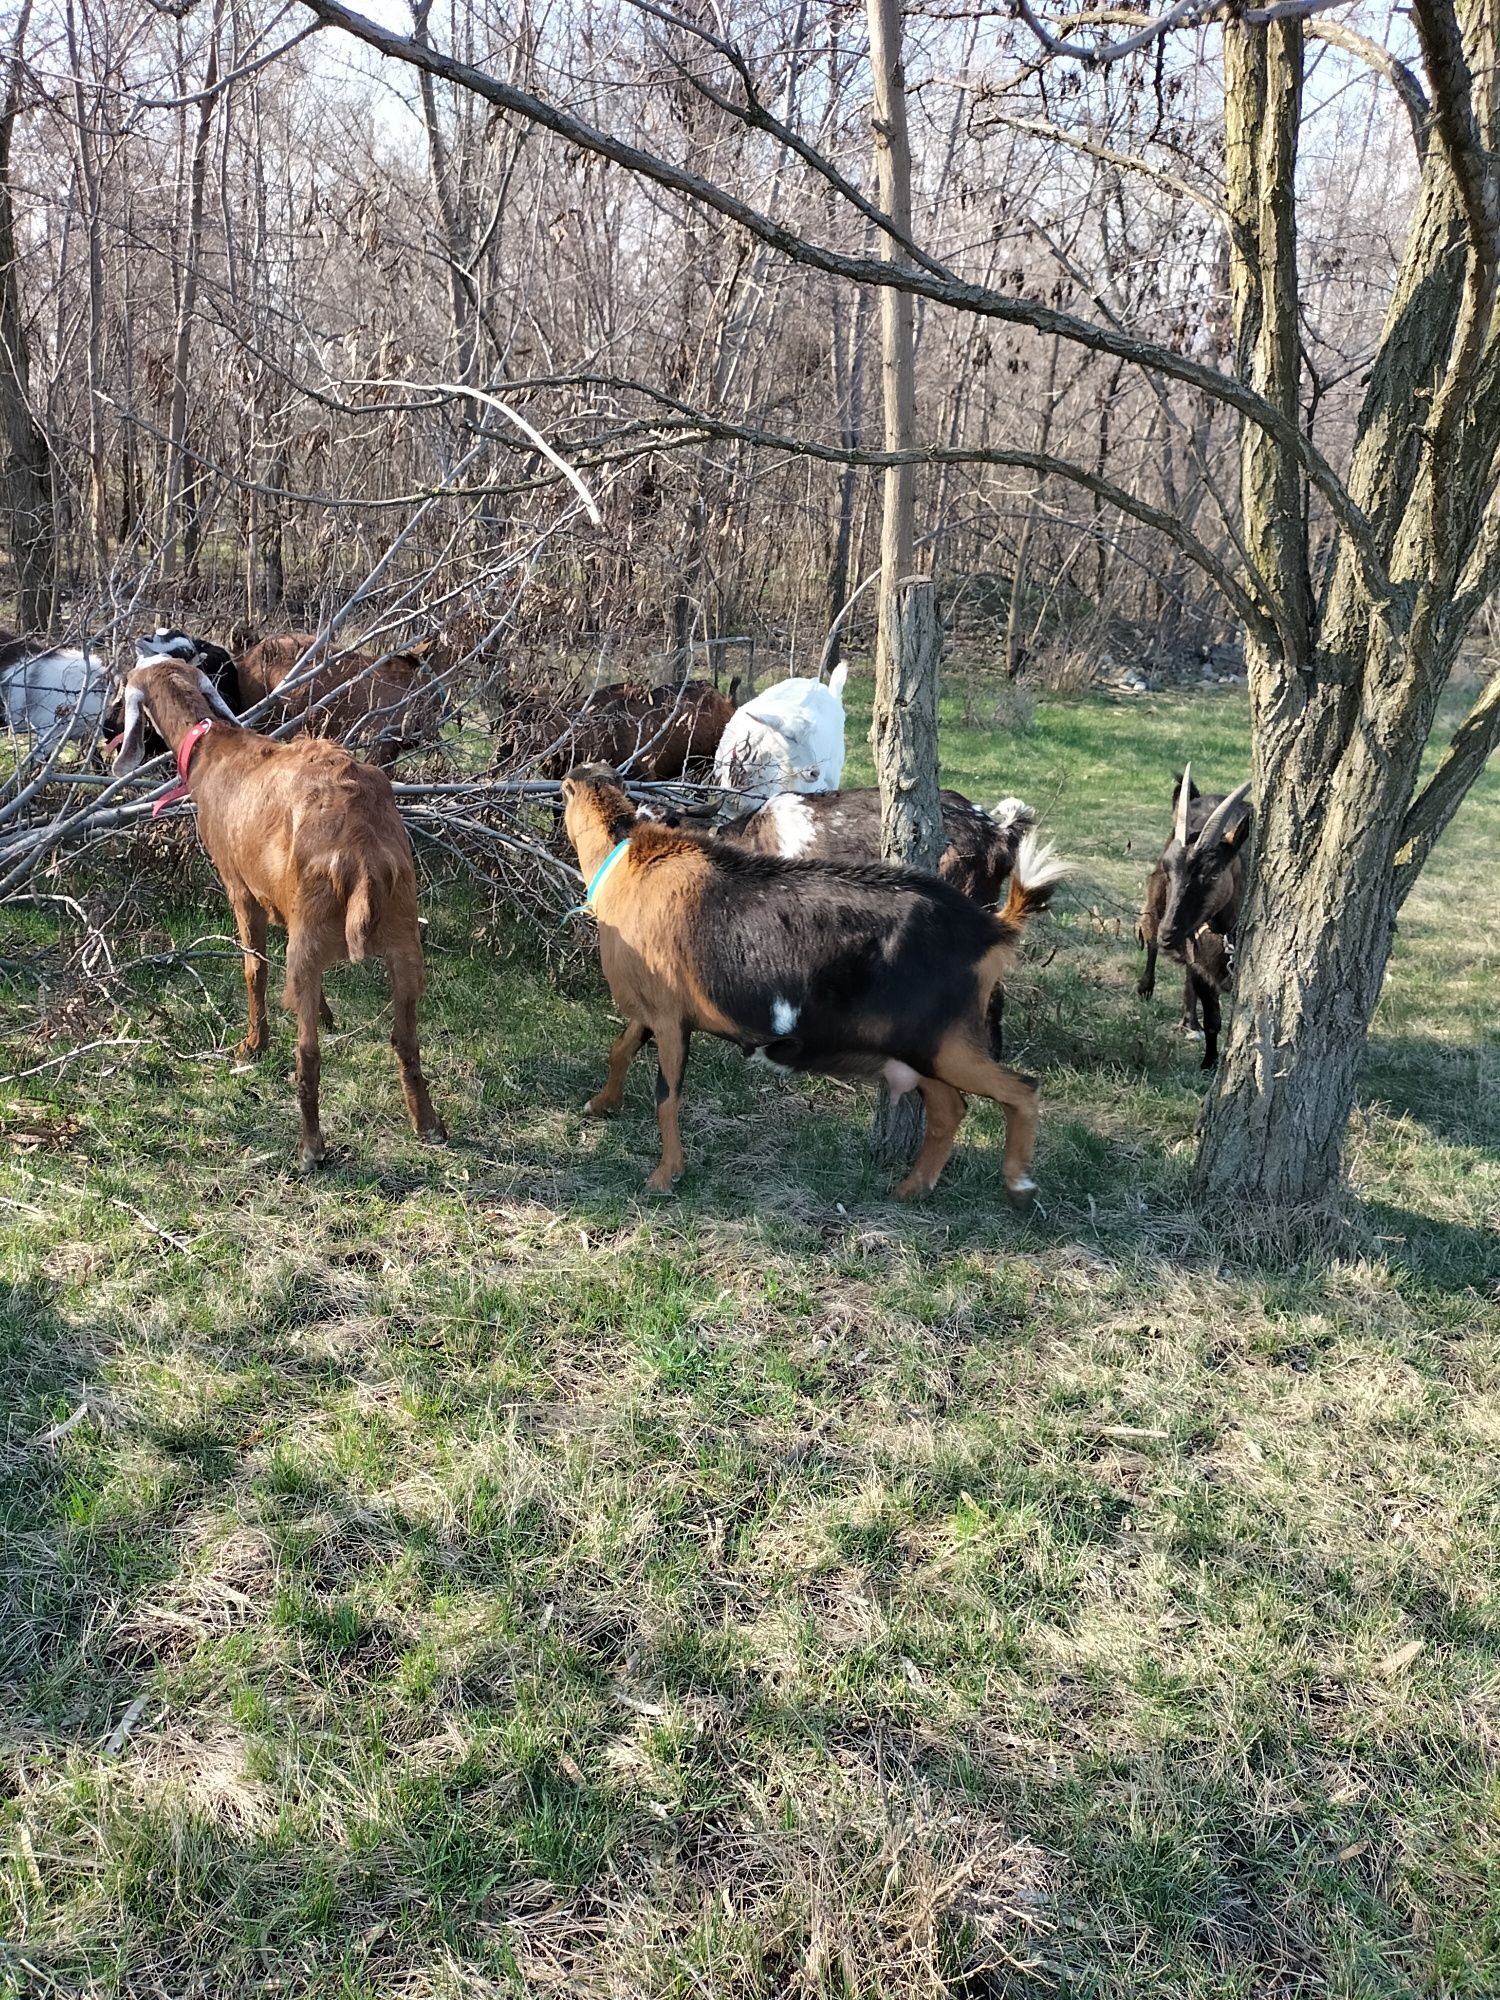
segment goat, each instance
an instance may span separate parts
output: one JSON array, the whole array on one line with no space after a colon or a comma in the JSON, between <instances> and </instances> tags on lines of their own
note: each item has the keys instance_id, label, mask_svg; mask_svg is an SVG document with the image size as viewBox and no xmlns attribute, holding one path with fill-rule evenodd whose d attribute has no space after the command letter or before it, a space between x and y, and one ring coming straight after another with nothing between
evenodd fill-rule
<instances>
[{"instance_id":1,"label":"goat","mask_svg":"<svg viewBox=\"0 0 1500 2000\"><path fill-rule=\"evenodd\" d=\"M535 738L538 722L547 745L567 736L539 765L543 776L560 779L576 763L605 763L651 783L681 778L696 764L706 773L725 728L734 713L734 682L727 697L704 681L690 679L678 684L655 687L626 683L608 685L592 692L574 718L566 719L552 704L550 727L545 719L549 710L539 707L529 732Z\"/></svg>"},{"instance_id":2,"label":"goat","mask_svg":"<svg viewBox=\"0 0 1500 2000\"><path fill-rule=\"evenodd\" d=\"M174 628L159 628L151 635L138 638L135 645L137 664L164 658L191 665L206 675L227 708L237 713L241 710L237 670L230 652L210 641L195 639ZM124 728L124 686L121 682L104 714L101 727L106 755L117 750ZM169 747L147 717L143 722L142 761L166 754Z\"/></svg>"},{"instance_id":3,"label":"goat","mask_svg":"<svg viewBox=\"0 0 1500 2000\"><path fill-rule=\"evenodd\" d=\"M441 689L421 660L422 648L410 648L384 657L367 650L330 651L326 642L316 648L316 663L292 673L302 655L315 648L314 635L301 633L261 639L236 657L241 711L276 693L284 717L305 717L311 733L332 736L365 750L371 762L385 769L402 755L436 740L445 707ZM289 677L295 684L281 693Z\"/></svg>"},{"instance_id":4,"label":"goat","mask_svg":"<svg viewBox=\"0 0 1500 2000\"><path fill-rule=\"evenodd\" d=\"M284 925L288 934L284 1004L298 1016L296 1079L301 1118L300 1165L306 1171L326 1157L319 1112L319 1025L333 1025L321 984L327 967L343 959L383 958L392 985L393 1037L412 1125L424 1140L446 1137L421 1070L415 1011L425 983L411 846L387 777L334 743L314 739L276 744L241 726L209 677L193 664L156 656L132 670L123 689L124 731L112 768L126 776L143 762L148 721L175 752L182 787L197 806L199 835L229 897L244 957L249 1027L237 1054L249 1058L265 1053L269 1039L265 1007L267 921Z\"/></svg>"},{"instance_id":5,"label":"goat","mask_svg":"<svg viewBox=\"0 0 1500 2000\"><path fill-rule=\"evenodd\" d=\"M723 789L740 793L747 800L763 803L780 792L811 794L837 791L841 780L845 745L845 724L842 693L848 670L840 666L825 685L817 679L793 677L771 685L738 709L722 734L714 759L715 782Z\"/></svg>"},{"instance_id":6,"label":"goat","mask_svg":"<svg viewBox=\"0 0 1500 2000\"><path fill-rule=\"evenodd\" d=\"M365 750L373 763L387 768L404 752L434 740L442 719L443 697L416 648L384 657L354 649L329 653L325 641L314 664L304 665L277 704L276 721L305 717L310 734L335 736ZM240 715L281 690L302 656L316 645L313 634L291 634L250 642L235 656L212 642L169 628L158 628L149 642L159 656L195 660L212 678L228 706Z\"/></svg>"},{"instance_id":7,"label":"goat","mask_svg":"<svg viewBox=\"0 0 1500 2000\"><path fill-rule=\"evenodd\" d=\"M754 851L795 859L850 861L881 859L881 811L879 790L864 789L824 794L781 793L757 809L717 828L715 836ZM941 795L947 844L938 864L939 877L979 904L990 908L1000 900L1004 883L1010 875L1024 835L1036 824L1036 811L1020 799L1006 798L990 814L956 791L944 790Z\"/></svg>"},{"instance_id":8,"label":"goat","mask_svg":"<svg viewBox=\"0 0 1500 2000\"><path fill-rule=\"evenodd\" d=\"M971 1092L1005 1106L1004 1179L1013 1198L1025 1203L1036 1190L1030 1173L1037 1125L1037 1085L994 1059L990 1031L992 1002L1015 954L1024 920L1045 907L1068 868L1030 835L1021 847L1004 912L987 913L943 882L882 864L833 864L761 855L638 817L611 770L581 766L562 785L565 826L588 882L586 901L598 918L602 969L625 1026L610 1050L606 1083L586 1107L596 1117L619 1109L629 1065L649 1037L657 1044L661 1158L646 1187L665 1194L683 1169L678 1105L692 1031L715 1034L788 1070L884 1080L896 1096L916 1087L927 1111L925 1142L897 1193L906 1199L931 1190L950 1154Z\"/></svg>"},{"instance_id":9,"label":"goat","mask_svg":"<svg viewBox=\"0 0 1500 2000\"><path fill-rule=\"evenodd\" d=\"M1245 851L1253 819L1248 781L1226 797L1204 797L1193 784L1189 764L1176 787L1173 831L1152 871L1136 935L1146 950L1146 965L1137 989L1144 998L1153 995L1159 946L1185 967L1183 1024L1194 1028L1201 1005L1205 1047L1202 1069L1216 1067L1221 1019L1220 995L1230 987L1234 960L1233 940L1246 886Z\"/></svg>"},{"instance_id":10,"label":"goat","mask_svg":"<svg viewBox=\"0 0 1500 2000\"><path fill-rule=\"evenodd\" d=\"M6 632L0 632L0 718L9 729L48 741L88 738L93 734L106 706L109 677L104 661L90 649L78 647L52 647L43 642L31 642Z\"/></svg>"}]
</instances>

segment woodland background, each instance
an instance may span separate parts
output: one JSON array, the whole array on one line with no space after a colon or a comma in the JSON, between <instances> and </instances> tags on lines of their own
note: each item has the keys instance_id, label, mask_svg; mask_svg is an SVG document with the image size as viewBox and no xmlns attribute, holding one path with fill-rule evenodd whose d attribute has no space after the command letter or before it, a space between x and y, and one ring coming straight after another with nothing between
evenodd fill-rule
<instances>
[{"instance_id":1,"label":"woodland background","mask_svg":"<svg viewBox=\"0 0 1500 2000\"><path fill-rule=\"evenodd\" d=\"M10 52L1 224L15 234L1 378L16 542L32 521L33 617L55 635L135 631L150 614L222 628L316 625L388 559L353 624L410 639L442 629L495 676L548 647L604 679L714 639L755 638L755 668L814 670L833 614L877 562L880 472L808 453L880 446L878 331L869 292L791 263L657 186L346 39L311 35L299 10L232 0L172 9L143 0L46 0L22 13ZM918 437L944 461L921 469L916 506L919 552L985 659L1065 682L1127 655L1148 669L1232 636L1210 586L1181 553L1078 487L965 457L998 445L1065 458L1165 509L1231 561L1237 536L1236 415L1189 388L1046 335L918 302ZM914 231L965 277L1077 312L1218 367L1231 357L1221 80L1202 29L1096 71L1039 65L1027 30L995 13L937 4L906 10L904 30L915 170ZM764 103L853 183L873 195L867 34L860 7L732 4L694 26L649 4L427 5L376 13L741 195L794 230L870 255L875 234L782 142L714 101L734 82L714 36L739 48ZM1396 268L1418 166L1406 113L1348 27L1314 21L1299 174L1306 422L1340 463ZM585 475L605 518L594 528L567 485L478 387L502 396ZM856 637L874 621L872 592L848 621ZM712 664L740 670L744 648L711 649Z\"/></svg>"}]
</instances>

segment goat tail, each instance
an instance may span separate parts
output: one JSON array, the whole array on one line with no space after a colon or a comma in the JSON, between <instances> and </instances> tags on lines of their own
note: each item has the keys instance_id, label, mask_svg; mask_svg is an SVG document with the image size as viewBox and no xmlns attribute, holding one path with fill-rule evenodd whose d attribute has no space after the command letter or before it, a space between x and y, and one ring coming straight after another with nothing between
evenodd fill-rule
<instances>
[{"instance_id":1,"label":"goat tail","mask_svg":"<svg viewBox=\"0 0 1500 2000\"><path fill-rule=\"evenodd\" d=\"M1074 865L1060 858L1052 844L1045 841L1032 829L1024 835L1011 876L1008 898L1001 915L1006 921L1019 927L1029 918L1046 910L1058 886L1076 871Z\"/></svg>"},{"instance_id":2,"label":"goat tail","mask_svg":"<svg viewBox=\"0 0 1500 2000\"><path fill-rule=\"evenodd\" d=\"M380 920L383 900L379 887L368 872L362 872L356 879L347 899L345 913L345 939L349 960L356 962L364 960L369 952L372 936Z\"/></svg>"},{"instance_id":3,"label":"goat tail","mask_svg":"<svg viewBox=\"0 0 1500 2000\"><path fill-rule=\"evenodd\" d=\"M841 664L834 671L827 684L830 692L841 700L844 686L847 679L848 669L846 665Z\"/></svg>"}]
</instances>

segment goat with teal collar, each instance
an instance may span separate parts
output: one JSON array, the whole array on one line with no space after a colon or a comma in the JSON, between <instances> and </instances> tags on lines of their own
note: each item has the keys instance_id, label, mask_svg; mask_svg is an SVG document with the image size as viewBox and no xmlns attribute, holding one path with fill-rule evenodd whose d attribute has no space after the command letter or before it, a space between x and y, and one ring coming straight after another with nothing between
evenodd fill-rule
<instances>
[{"instance_id":1,"label":"goat with teal collar","mask_svg":"<svg viewBox=\"0 0 1500 2000\"><path fill-rule=\"evenodd\" d=\"M678 1107L692 1032L712 1033L789 1070L882 1080L897 1094L916 1088L925 1102L926 1136L919 1156L897 1192L907 1197L932 1188L952 1149L971 1092L1006 1107L1005 1183L1015 1200L1031 1199L1037 1085L997 1062L993 1041L996 1001L1026 920L1044 909L1068 868L1031 836L1021 845L1004 911L990 913L938 880L888 866L781 860L638 817L610 768L586 765L571 772L562 787L566 827L589 885L586 899L598 922L602 969L626 1025L611 1048L606 1083L586 1107L595 1116L619 1109L630 1064L648 1040L656 1041L661 1159L647 1186L666 1193L683 1170Z\"/></svg>"}]
</instances>

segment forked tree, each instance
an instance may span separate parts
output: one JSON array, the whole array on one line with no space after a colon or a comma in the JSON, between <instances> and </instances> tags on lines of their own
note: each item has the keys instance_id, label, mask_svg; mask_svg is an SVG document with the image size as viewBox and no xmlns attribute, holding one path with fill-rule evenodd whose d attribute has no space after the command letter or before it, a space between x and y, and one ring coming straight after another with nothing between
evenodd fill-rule
<instances>
[{"instance_id":1,"label":"forked tree","mask_svg":"<svg viewBox=\"0 0 1500 2000\"><path fill-rule=\"evenodd\" d=\"M563 105L371 22L336 0L302 0L312 14L716 212L792 260L833 275L1059 337L1156 378L1181 382L1237 412L1241 425L1240 516L1235 557L1224 561L1182 519L1074 460L999 445L958 455L1071 481L1165 537L1210 577L1245 630L1252 706L1257 852L1239 954L1235 1018L1209 1109L1196 1175L1204 1195L1279 1205L1315 1199L1334 1182L1363 1052L1404 898L1500 735L1500 671L1490 679L1425 782L1420 767L1462 642L1500 577L1500 0L1413 0L1423 78L1347 26L1320 21L1327 0L1283 0L1234 12L1187 0L1157 18L1114 7L1089 14L1078 41L1056 37L1024 0L1015 5L1046 62L1101 64L1148 49L1176 28L1222 17L1226 199L1236 364L1231 371L1046 303L967 280L869 200L765 104L739 51L699 20L672 14L721 59L738 92L715 91L715 105L790 146L856 216L905 253L876 257L814 238L757 209L738 192L589 123ZM1296 168L1307 40L1315 34L1369 59L1400 88L1422 157L1414 214L1344 470L1328 463L1303 424ZM859 459L893 465L954 454L901 445Z\"/></svg>"}]
</instances>

